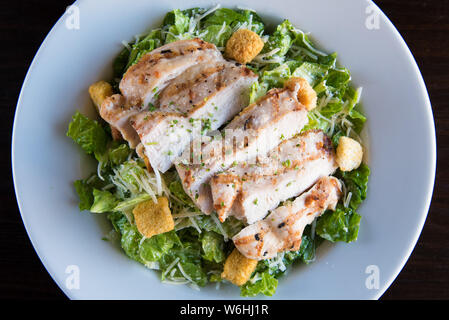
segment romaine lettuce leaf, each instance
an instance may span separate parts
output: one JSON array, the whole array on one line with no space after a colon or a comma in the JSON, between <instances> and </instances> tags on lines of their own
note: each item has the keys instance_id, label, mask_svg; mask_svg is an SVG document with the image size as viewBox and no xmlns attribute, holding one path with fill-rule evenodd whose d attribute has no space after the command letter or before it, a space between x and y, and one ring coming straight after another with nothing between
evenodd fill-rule
<instances>
[{"instance_id":1,"label":"romaine lettuce leaf","mask_svg":"<svg viewBox=\"0 0 449 320\"><path fill-rule=\"evenodd\" d=\"M221 226L229 238L233 237L236 234L244 227L244 223L231 216L231 217L227 218L225 222L221 223ZM213 231L219 234L222 234L222 232L218 226L216 221L209 215L203 215L195 217L196 221L199 227L203 230L209 231Z\"/></svg>"},{"instance_id":2,"label":"romaine lettuce leaf","mask_svg":"<svg viewBox=\"0 0 449 320\"><path fill-rule=\"evenodd\" d=\"M275 49L280 49L274 54L281 57L285 55L289 50L292 44L293 40L295 36L293 32L294 28L288 20L284 20L280 25L278 25L274 33L270 35L267 42L265 44L262 53L266 53L274 50Z\"/></svg>"},{"instance_id":3,"label":"romaine lettuce leaf","mask_svg":"<svg viewBox=\"0 0 449 320\"><path fill-rule=\"evenodd\" d=\"M335 151L338 146L340 137L345 136L345 134L339 126L338 129L337 127L334 134L331 138Z\"/></svg>"},{"instance_id":4,"label":"romaine lettuce leaf","mask_svg":"<svg viewBox=\"0 0 449 320\"><path fill-rule=\"evenodd\" d=\"M89 178L82 180L78 180L74 182L75 189L78 195L80 200L79 205L80 210L89 210L94 202L94 197L93 192L94 188L99 189L103 188L107 182L100 180L96 174L92 174Z\"/></svg>"},{"instance_id":5,"label":"romaine lettuce leaf","mask_svg":"<svg viewBox=\"0 0 449 320\"><path fill-rule=\"evenodd\" d=\"M361 218L355 211L350 208L346 208L339 204L335 211L327 210L322 216L318 218L316 228L316 233L321 237L332 242L343 241L348 243L356 240L358 235L359 226Z\"/></svg>"},{"instance_id":6,"label":"romaine lettuce leaf","mask_svg":"<svg viewBox=\"0 0 449 320\"><path fill-rule=\"evenodd\" d=\"M288 65L286 64L282 64L273 69L264 71L260 80L261 81L267 85L268 89L270 89L274 87L282 87L285 81L287 81L291 76L290 69Z\"/></svg>"},{"instance_id":7,"label":"romaine lettuce leaf","mask_svg":"<svg viewBox=\"0 0 449 320\"><path fill-rule=\"evenodd\" d=\"M175 10L168 12L165 17L162 24L162 28L165 29L174 27L171 30L175 32L175 34L182 34L186 32L189 28L189 24L190 20L189 16L180 10L179 9L175 9Z\"/></svg>"},{"instance_id":8,"label":"romaine lettuce leaf","mask_svg":"<svg viewBox=\"0 0 449 320\"><path fill-rule=\"evenodd\" d=\"M204 20L204 24L206 27L212 25L221 25L226 22L226 25L230 25L235 22L239 21L243 21L245 20L244 16L243 16L236 11L228 8L221 8L217 10L216 10L205 18Z\"/></svg>"},{"instance_id":9,"label":"romaine lettuce leaf","mask_svg":"<svg viewBox=\"0 0 449 320\"><path fill-rule=\"evenodd\" d=\"M150 238L145 239L141 244L139 249L140 257L145 261L149 261L156 262L160 260L162 256L168 253L172 249L175 244L180 244L179 238L177 236L175 232L171 231L162 234L156 235Z\"/></svg>"},{"instance_id":10,"label":"romaine lettuce leaf","mask_svg":"<svg viewBox=\"0 0 449 320\"><path fill-rule=\"evenodd\" d=\"M175 41L180 40L178 36L182 36L183 39L191 38L192 35L187 33L189 29L190 23L190 18L186 12L176 9L166 14L163 22L162 29L167 31L165 38L165 44Z\"/></svg>"},{"instance_id":11,"label":"romaine lettuce leaf","mask_svg":"<svg viewBox=\"0 0 449 320\"><path fill-rule=\"evenodd\" d=\"M207 283L208 279L207 275L203 269L202 269L201 265L193 262L182 261L180 264L181 267L178 266L178 270L180 271L180 275L181 275L187 278L192 281L196 284L202 287L204 287Z\"/></svg>"},{"instance_id":12,"label":"romaine lettuce leaf","mask_svg":"<svg viewBox=\"0 0 449 320\"><path fill-rule=\"evenodd\" d=\"M142 56L158 47L162 45L162 34L160 30L154 30L143 37L137 38L134 42L128 43L128 47L123 48L119 55L114 59L113 66L114 88L117 93L120 89L118 88L120 80L129 67L138 62Z\"/></svg>"},{"instance_id":13,"label":"romaine lettuce leaf","mask_svg":"<svg viewBox=\"0 0 449 320\"><path fill-rule=\"evenodd\" d=\"M217 263L223 262L225 258L224 249L224 245L223 236L212 231L207 231L202 233L200 238L202 246L203 252L203 258L209 261L214 261Z\"/></svg>"},{"instance_id":14,"label":"romaine lettuce leaf","mask_svg":"<svg viewBox=\"0 0 449 320\"><path fill-rule=\"evenodd\" d=\"M299 255L301 259L304 263L308 264L314 261L315 260L315 256L316 250L318 243L319 245L317 237L312 238L310 234L303 234L303 235L299 252Z\"/></svg>"},{"instance_id":15,"label":"romaine lettuce leaf","mask_svg":"<svg viewBox=\"0 0 449 320\"><path fill-rule=\"evenodd\" d=\"M118 165L126 161L131 153L133 152L129 147L127 143L122 143L115 141L113 141L112 145L109 147L108 152L108 158L112 165Z\"/></svg>"},{"instance_id":16,"label":"romaine lettuce leaf","mask_svg":"<svg viewBox=\"0 0 449 320\"><path fill-rule=\"evenodd\" d=\"M195 207L194 203L193 202L190 197L186 194L180 181L178 179L174 181L172 181L169 185L169 189L171 193L185 205L189 206L190 207Z\"/></svg>"},{"instance_id":17,"label":"romaine lettuce leaf","mask_svg":"<svg viewBox=\"0 0 449 320\"><path fill-rule=\"evenodd\" d=\"M123 211L128 210L133 208L138 204L145 201L152 199L151 196L146 193L142 193L134 197L121 201L114 207L112 211Z\"/></svg>"},{"instance_id":18,"label":"romaine lettuce leaf","mask_svg":"<svg viewBox=\"0 0 449 320\"><path fill-rule=\"evenodd\" d=\"M318 63L322 65L328 66L329 68L333 68L336 66L337 58L337 53L334 52L334 53L323 56L319 56L317 62Z\"/></svg>"},{"instance_id":19,"label":"romaine lettuce leaf","mask_svg":"<svg viewBox=\"0 0 449 320\"><path fill-rule=\"evenodd\" d=\"M153 236L142 241L142 236L137 229L136 226L131 224L124 215L118 212L115 212L108 215L114 227L121 235L121 245L126 254L131 258L141 263L146 264L153 262L157 262L161 273L162 280L173 277L178 278L185 278L200 286L204 286L208 281L206 272L203 268L201 257L201 244L198 238L181 237L187 232L177 234L173 231ZM170 267L174 274L164 272ZM173 264L176 259L178 263Z\"/></svg>"},{"instance_id":20,"label":"romaine lettuce leaf","mask_svg":"<svg viewBox=\"0 0 449 320\"><path fill-rule=\"evenodd\" d=\"M79 208L81 211L90 209L93 203L94 199L93 192L93 188L84 180L78 180L74 182L75 189L78 195L80 200L79 204Z\"/></svg>"},{"instance_id":21,"label":"romaine lettuce leaf","mask_svg":"<svg viewBox=\"0 0 449 320\"><path fill-rule=\"evenodd\" d=\"M295 70L292 75L292 76L296 77L300 77L304 78L313 86L325 75L328 70L328 66L316 63L308 62L304 62L297 68Z\"/></svg>"},{"instance_id":22,"label":"romaine lettuce leaf","mask_svg":"<svg viewBox=\"0 0 449 320\"><path fill-rule=\"evenodd\" d=\"M108 214L107 217L111 222L115 230L116 231L121 234L124 232L124 227L128 222L129 224L128 220L124 214L120 212L112 212Z\"/></svg>"},{"instance_id":23,"label":"romaine lettuce leaf","mask_svg":"<svg viewBox=\"0 0 449 320\"><path fill-rule=\"evenodd\" d=\"M113 86L116 92L120 91L119 90L118 86L121 78L126 71L130 55L130 51L128 48L124 47L114 60L113 63L113 77L114 79Z\"/></svg>"},{"instance_id":24,"label":"romaine lettuce leaf","mask_svg":"<svg viewBox=\"0 0 449 320\"><path fill-rule=\"evenodd\" d=\"M259 294L262 294L268 296L272 296L275 292L278 284L278 280L272 275L267 271L265 271L259 275L261 278L253 283L249 281L240 287L241 289L241 296L246 297L253 297Z\"/></svg>"},{"instance_id":25,"label":"romaine lettuce leaf","mask_svg":"<svg viewBox=\"0 0 449 320\"><path fill-rule=\"evenodd\" d=\"M180 239L181 245L174 246L172 249L160 258L159 262L162 273L162 280L169 276L164 272L177 258L181 268L177 267L173 277L184 277L189 280L200 286L204 286L207 282L207 275L202 265L201 245L197 237L190 239L183 238L186 234L185 229L184 232L177 233Z\"/></svg>"},{"instance_id":26,"label":"romaine lettuce leaf","mask_svg":"<svg viewBox=\"0 0 449 320\"><path fill-rule=\"evenodd\" d=\"M127 64L125 68L125 71L131 66L138 62L142 56L158 47L162 45L161 38L161 33L158 29L157 31L153 31L143 38L132 45Z\"/></svg>"},{"instance_id":27,"label":"romaine lettuce leaf","mask_svg":"<svg viewBox=\"0 0 449 320\"><path fill-rule=\"evenodd\" d=\"M140 242L142 238L141 234L140 234L135 225L131 225L128 221L122 224L121 245L126 254L131 258L139 262L143 263L142 259L140 258L139 247Z\"/></svg>"},{"instance_id":28,"label":"romaine lettuce leaf","mask_svg":"<svg viewBox=\"0 0 449 320\"><path fill-rule=\"evenodd\" d=\"M250 92L250 101L249 103L251 104L255 102L260 98L264 96L268 90L268 88L269 86L267 82L257 82L257 81L252 84Z\"/></svg>"},{"instance_id":29,"label":"romaine lettuce leaf","mask_svg":"<svg viewBox=\"0 0 449 320\"><path fill-rule=\"evenodd\" d=\"M300 58L298 57L296 57L285 61L285 64L289 67L291 75L292 74L293 74L296 69L302 65L304 61Z\"/></svg>"},{"instance_id":30,"label":"romaine lettuce leaf","mask_svg":"<svg viewBox=\"0 0 449 320\"><path fill-rule=\"evenodd\" d=\"M68 129L67 136L72 138L87 154L102 154L106 150L106 146L108 142L108 137L105 131L101 125L96 121L90 119L77 111L73 117Z\"/></svg>"},{"instance_id":31,"label":"romaine lettuce leaf","mask_svg":"<svg viewBox=\"0 0 449 320\"><path fill-rule=\"evenodd\" d=\"M249 29L259 34L264 30L264 25L262 21L259 16L255 13L249 10L234 10L226 8L220 8L207 16L204 20L204 26L207 30L207 28L213 25L221 27L224 24L234 30L240 27L245 27L243 28Z\"/></svg>"},{"instance_id":32,"label":"romaine lettuce leaf","mask_svg":"<svg viewBox=\"0 0 449 320\"><path fill-rule=\"evenodd\" d=\"M100 213L109 212L113 210L117 204L118 200L113 194L108 191L104 191L100 190L94 188L93 191L94 201L90 209L91 213Z\"/></svg>"},{"instance_id":33,"label":"romaine lettuce leaf","mask_svg":"<svg viewBox=\"0 0 449 320\"><path fill-rule=\"evenodd\" d=\"M116 180L120 182L119 187L124 192L129 192L135 195L141 193L144 188L142 180L148 179L145 171L146 169L144 164L139 161L133 160L129 160L124 162L120 165L115 168L115 175L112 177Z\"/></svg>"},{"instance_id":34,"label":"romaine lettuce leaf","mask_svg":"<svg viewBox=\"0 0 449 320\"><path fill-rule=\"evenodd\" d=\"M330 69L324 79L328 91L332 93L334 97L342 98L348 88L351 77L349 71L345 68L341 69Z\"/></svg>"},{"instance_id":35,"label":"romaine lettuce leaf","mask_svg":"<svg viewBox=\"0 0 449 320\"><path fill-rule=\"evenodd\" d=\"M361 203L366 198L368 181L370 173L370 169L366 164L362 163L357 169L347 172L338 171L337 176L341 177L345 184L348 191L352 193L351 198L349 205L350 209L356 210Z\"/></svg>"},{"instance_id":36,"label":"romaine lettuce leaf","mask_svg":"<svg viewBox=\"0 0 449 320\"><path fill-rule=\"evenodd\" d=\"M231 37L232 33L232 28L229 26L225 24L221 25L211 25L205 28L206 33L207 32L203 38L206 41L214 44L218 47L224 47L226 44L227 40Z\"/></svg>"},{"instance_id":37,"label":"romaine lettuce leaf","mask_svg":"<svg viewBox=\"0 0 449 320\"><path fill-rule=\"evenodd\" d=\"M248 25L252 26L249 29L258 34L261 35L264 30L265 26L264 23L260 17L257 13L251 10L245 10L247 9L243 10L238 10L239 13L244 17L242 22L245 23L246 21L247 25Z\"/></svg>"}]
</instances>

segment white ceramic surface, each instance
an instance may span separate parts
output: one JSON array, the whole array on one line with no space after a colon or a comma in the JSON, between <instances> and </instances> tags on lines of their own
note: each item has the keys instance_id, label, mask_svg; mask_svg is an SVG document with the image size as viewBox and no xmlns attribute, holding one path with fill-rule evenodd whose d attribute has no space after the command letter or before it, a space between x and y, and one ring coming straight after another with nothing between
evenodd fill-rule
<instances>
[{"instance_id":1,"label":"white ceramic surface","mask_svg":"<svg viewBox=\"0 0 449 320\"><path fill-rule=\"evenodd\" d=\"M198 292L185 286L173 286L160 283L157 274L132 261L116 245L100 240L111 228L104 216L79 212L72 182L94 170L94 165L65 134L70 118L76 109L93 116L87 89L92 82L111 77L111 61L121 48L121 41L158 25L166 12L174 8L209 7L215 3L209 1L181 0L160 1L146 0L81 0L76 3L80 14L80 30L67 30L65 15L56 23L39 50L27 74L17 106L12 143L12 159L16 192L24 224L35 249L51 276L70 298L141 299L239 299L239 288L228 285L217 291L213 285ZM255 9L265 20L274 24L287 17L299 28L311 33L324 50L338 52L342 64L351 70L354 83L364 88L362 100L368 119L367 131L369 150L368 162L372 170L367 201L359 209L362 219L358 242L350 244L325 245L319 249L317 259L312 265L295 267L280 282L274 299L374 299L380 297L399 273L414 247L426 218L434 183L436 150L434 125L431 107L422 77L408 48L389 20L379 11L379 29L366 28L366 19L372 19L371 2L360 0L333 0L311 1L287 0L269 1L255 0L221 1L227 7L241 6ZM78 266L80 273L80 289L67 289L67 268L70 264ZM380 273L378 290L366 288L367 268L370 264L377 266Z\"/></svg>"}]
</instances>

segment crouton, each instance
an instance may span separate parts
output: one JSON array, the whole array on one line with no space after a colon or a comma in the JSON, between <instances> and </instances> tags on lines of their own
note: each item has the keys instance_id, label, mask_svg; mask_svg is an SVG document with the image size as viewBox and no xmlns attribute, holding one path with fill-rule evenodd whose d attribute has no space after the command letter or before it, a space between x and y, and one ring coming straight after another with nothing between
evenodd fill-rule
<instances>
[{"instance_id":1,"label":"crouton","mask_svg":"<svg viewBox=\"0 0 449 320\"><path fill-rule=\"evenodd\" d=\"M355 169L359 167L362 161L363 151L362 147L359 142L351 138L344 136L340 137L338 146L336 152L336 156L337 156L336 160L339 166L341 171L350 171Z\"/></svg>"},{"instance_id":2,"label":"crouton","mask_svg":"<svg viewBox=\"0 0 449 320\"><path fill-rule=\"evenodd\" d=\"M260 37L254 32L250 30L244 29L240 29L233 34L227 42L226 45L225 52L226 56L242 64L246 64L252 60L257 56L264 46L264 43Z\"/></svg>"},{"instance_id":3,"label":"crouton","mask_svg":"<svg viewBox=\"0 0 449 320\"><path fill-rule=\"evenodd\" d=\"M228 257L225 262L224 266L224 270L221 275L222 278L227 280L238 286L245 284L249 280L257 265L258 262L259 261L247 258L243 255L235 248L232 252Z\"/></svg>"},{"instance_id":4,"label":"crouton","mask_svg":"<svg viewBox=\"0 0 449 320\"><path fill-rule=\"evenodd\" d=\"M155 203L151 200L146 201L139 204L133 209L134 218L138 231L144 236L148 238L152 237L152 236L170 231L174 229L174 222L169 208L168 201L166 197L159 197L157 203Z\"/></svg>"},{"instance_id":5,"label":"crouton","mask_svg":"<svg viewBox=\"0 0 449 320\"><path fill-rule=\"evenodd\" d=\"M98 81L90 86L88 91L93 102L98 112L99 112L101 105L106 98L113 95L113 91L112 87L108 82L104 81ZM122 136L119 130L112 126L111 127L111 134L114 140L122 140Z\"/></svg>"},{"instance_id":6,"label":"crouton","mask_svg":"<svg viewBox=\"0 0 449 320\"><path fill-rule=\"evenodd\" d=\"M284 85L284 86L293 90L297 84L300 86L298 93L298 101L305 106L308 111L309 111L315 108L317 104L317 95L315 91L311 86L306 79L297 77L293 77L288 80Z\"/></svg>"},{"instance_id":7,"label":"crouton","mask_svg":"<svg viewBox=\"0 0 449 320\"><path fill-rule=\"evenodd\" d=\"M101 106L101 105L105 99L113 94L112 86L107 82L105 81L98 81L90 86L89 89L89 93L91 98L94 103L94 104L97 109L98 112Z\"/></svg>"}]
</instances>

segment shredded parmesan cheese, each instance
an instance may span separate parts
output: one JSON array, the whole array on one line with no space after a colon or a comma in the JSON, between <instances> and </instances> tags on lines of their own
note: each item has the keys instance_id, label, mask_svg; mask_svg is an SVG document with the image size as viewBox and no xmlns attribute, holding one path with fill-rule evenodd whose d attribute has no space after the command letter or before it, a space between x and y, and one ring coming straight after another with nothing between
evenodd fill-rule
<instances>
[{"instance_id":1,"label":"shredded parmesan cheese","mask_svg":"<svg viewBox=\"0 0 449 320\"><path fill-rule=\"evenodd\" d=\"M229 237L223 227L218 219L215 214L211 214L211 218L213 219L223 236L225 241L228 241Z\"/></svg>"}]
</instances>

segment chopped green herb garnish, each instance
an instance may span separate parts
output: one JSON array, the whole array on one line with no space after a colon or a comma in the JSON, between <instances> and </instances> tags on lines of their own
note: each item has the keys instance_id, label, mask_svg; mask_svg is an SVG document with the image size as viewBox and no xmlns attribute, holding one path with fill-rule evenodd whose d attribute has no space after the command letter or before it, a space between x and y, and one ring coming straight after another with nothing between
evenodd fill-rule
<instances>
[{"instance_id":1,"label":"chopped green herb garnish","mask_svg":"<svg viewBox=\"0 0 449 320\"><path fill-rule=\"evenodd\" d=\"M148 109L151 113L152 112L156 110L156 107L150 102L148 105Z\"/></svg>"},{"instance_id":2,"label":"chopped green herb garnish","mask_svg":"<svg viewBox=\"0 0 449 320\"><path fill-rule=\"evenodd\" d=\"M288 158L287 160L282 162L282 165L285 167L289 167L291 164L291 162Z\"/></svg>"}]
</instances>

